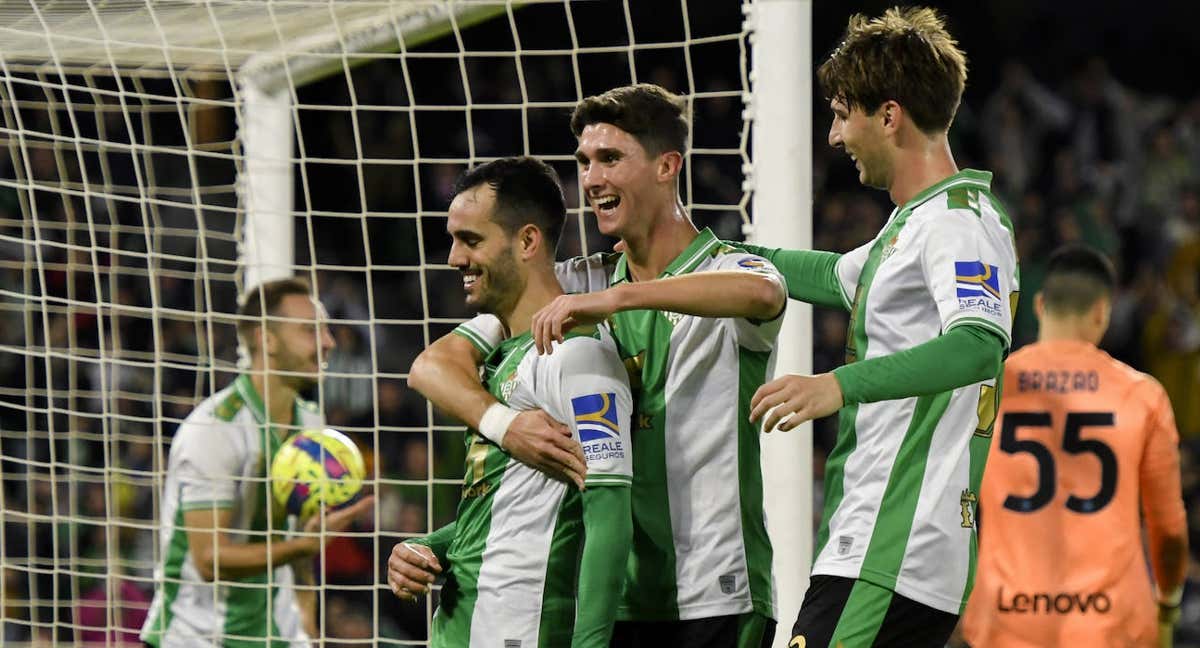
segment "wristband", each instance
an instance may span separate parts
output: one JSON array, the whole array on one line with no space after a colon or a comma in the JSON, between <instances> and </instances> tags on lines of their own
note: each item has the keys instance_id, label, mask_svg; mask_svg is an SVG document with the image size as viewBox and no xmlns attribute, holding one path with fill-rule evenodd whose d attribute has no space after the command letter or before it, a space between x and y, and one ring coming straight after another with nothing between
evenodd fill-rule
<instances>
[{"instance_id":1,"label":"wristband","mask_svg":"<svg viewBox=\"0 0 1200 648\"><path fill-rule=\"evenodd\" d=\"M479 421L478 432L483 436L503 449L503 440L512 421L521 413L498 402L489 406Z\"/></svg>"}]
</instances>

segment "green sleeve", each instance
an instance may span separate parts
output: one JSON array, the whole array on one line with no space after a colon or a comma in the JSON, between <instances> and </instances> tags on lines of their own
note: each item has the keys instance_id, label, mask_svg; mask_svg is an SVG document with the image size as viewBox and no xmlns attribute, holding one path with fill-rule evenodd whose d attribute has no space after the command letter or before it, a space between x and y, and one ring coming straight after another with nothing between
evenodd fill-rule
<instances>
[{"instance_id":1,"label":"green sleeve","mask_svg":"<svg viewBox=\"0 0 1200 648\"><path fill-rule=\"evenodd\" d=\"M631 489L623 486L606 486L586 489L582 494L585 538L580 566L576 617L572 648L605 648L609 645L625 578L625 566L632 541Z\"/></svg>"},{"instance_id":2,"label":"green sleeve","mask_svg":"<svg viewBox=\"0 0 1200 648\"><path fill-rule=\"evenodd\" d=\"M761 247L742 243L734 243L733 245L770 261L783 276L786 281L790 298L820 306L849 310L849 304L843 293L836 271L836 264L842 255L830 252L811 250L791 250Z\"/></svg>"},{"instance_id":3,"label":"green sleeve","mask_svg":"<svg viewBox=\"0 0 1200 648\"><path fill-rule=\"evenodd\" d=\"M447 554L450 546L455 537L456 527L456 523L452 522L423 537L411 540L409 542L426 546L432 550L444 570L448 568L447 559Z\"/></svg>"},{"instance_id":4,"label":"green sleeve","mask_svg":"<svg viewBox=\"0 0 1200 648\"><path fill-rule=\"evenodd\" d=\"M973 325L961 325L930 341L900 352L856 362L837 368L833 372L842 389L845 405L936 394L998 376L1001 370L1005 344L999 336L981 327Z\"/></svg>"}]
</instances>

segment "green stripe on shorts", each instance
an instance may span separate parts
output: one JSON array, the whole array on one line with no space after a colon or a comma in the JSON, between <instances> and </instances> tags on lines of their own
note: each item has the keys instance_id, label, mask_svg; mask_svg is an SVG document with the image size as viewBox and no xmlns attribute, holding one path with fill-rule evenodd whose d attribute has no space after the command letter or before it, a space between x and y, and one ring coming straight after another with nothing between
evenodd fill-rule
<instances>
[{"instance_id":1,"label":"green stripe on shorts","mask_svg":"<svg viewBox=\"0 0 1200 648\"><path fill-rule=\"evenodd\" d=\"M881 627L894 594L891 590L861 580L856 580L844 607L830 641L830 646L863 647L872 645Z\"/></svg>"},{"instance_id":2,"label":"green stripe on shorts","mask_svg":"<svg viewBox=\"0 0 1200 648\"><path fill-rule=\"evenodd\" d=\"M764 644L763 639L768 627L773 625L769 618L756 612L751 612L738 615L737 626L737 648L761 648Z\"/></svg>"}]
</instances>

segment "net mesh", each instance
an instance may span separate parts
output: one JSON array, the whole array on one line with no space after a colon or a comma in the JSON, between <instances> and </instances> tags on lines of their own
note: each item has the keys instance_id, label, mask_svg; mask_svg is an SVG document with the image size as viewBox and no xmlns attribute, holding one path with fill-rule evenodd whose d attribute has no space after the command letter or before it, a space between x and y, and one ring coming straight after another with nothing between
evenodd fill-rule
<instances>
[{"instance_id":1,"label":"net mesh","mask_svg":"<svg viewBox=\"0 0 1200 648\"><path fill-rule=\"evenodd\" d=\"M446 266L445 212L455 176L471 164L513 154L533 154L553 164L564 181L571 216L559 257L611 248L581 205L568 120L576 101L619 85L648 80L687 97L693 129L680 190L696 221L724 238L739 238L748 219L746 94L748 37L738 1L539 3L277 2L44 2L0 5L0 134L10 153L0 160L0 442L2 482L3 643L133 642L153 592L166 454L177 426L200 401L229 384L238 371L234 314L246 275L238 252L247 218L244 80L282 89L291 99L294 271L317 285L338 343L319 391L313 393L330 425L354 437L367 456L369 486L377 495L372 520L326 546L319 577L321 636L336 644L424 644L435 596L420 605L400 604L386 587L383 564L395 541L425 533L453 519L463 467L462 427L440 417L404 383L409 365L422 348L467 317L457 273Z\"/></svg>"}]
</instances>

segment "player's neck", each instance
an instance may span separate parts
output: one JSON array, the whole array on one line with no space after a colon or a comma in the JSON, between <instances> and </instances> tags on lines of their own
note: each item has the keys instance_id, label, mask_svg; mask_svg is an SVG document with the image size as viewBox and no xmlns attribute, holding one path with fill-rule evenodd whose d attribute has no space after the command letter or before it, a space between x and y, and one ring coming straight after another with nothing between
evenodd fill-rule
<instances>
[{"instance_id":1,"label":"player's neck","mask_svg":"<svg viewBox=\"0 0 1200 648\"><path fill-rule=\"evenodd\" d=\"M893 161L893 177L888 190L891 199L896 206L903 206L921 192L959 172L945 135L930 139L920 135L915 135L911 146L903 146L899 148Z\"/></svg>"},{"instance_id":2,"label":"player's neck","mask_svg":"<svg viewBox=\"0 0 1200 648\"><path fill-rule=\"evenodd\" d=\"M294 409L297 392L286 384L282 376L272 374L268 375L261 367L255 367L251 373L251 381L257 393L263 400L269 422L274 425L289 425L293 423Z\"/></svg>"},{"instance_id":3,"label":"player's neck","mask_svg":"<svg viewBox=\"0 0 1200 648\"><path fill-rule=\"evenodd\" d=\"M1103 336L1103 331L1097 332L1095 328L1081 318L1052 318L1044 317L1040 320L1038 342L1055 342L1068 341L1095 346L1098 345Z\"/></svg>"},{"instance_id":4,"label":"player's neck","mask_svg":"<svg viewBox=\"0 0 1200 648\"><path fill-rule=\"evenodd\" d=\"M564 293L551 267L543 271L530 273L525 289L512 308L505 313L496 313L508 330L511 336L522 335L530 330L532 316L539 310Z\"/></svg>"},{"instance_id":5,"label":"player's neck","mask_svg":"<svg viewBox=\"0 0 1200 648\"><path fill-rule=\"evenodd\" d=\"M633 281L643 281L657 278L692 242L698 234L698 230L680 201L676 199L671 205L651 220L646 230L629 236L622 241L617 248L625 252L629 272Z\"/></svg>"}]
</instances>

